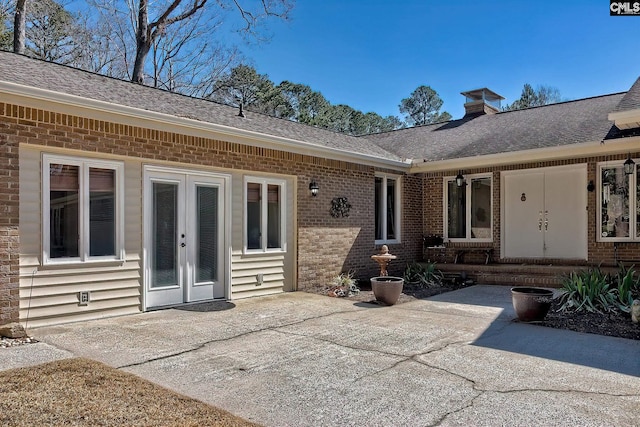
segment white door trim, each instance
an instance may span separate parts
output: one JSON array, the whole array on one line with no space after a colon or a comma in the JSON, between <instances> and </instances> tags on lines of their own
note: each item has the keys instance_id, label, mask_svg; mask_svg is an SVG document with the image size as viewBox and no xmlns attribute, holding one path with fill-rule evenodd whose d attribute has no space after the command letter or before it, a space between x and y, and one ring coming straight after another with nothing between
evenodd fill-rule
<instances>
[{"instance_id":1,"label":"white door trim","mask_svg":"<svg viewBox=\"0 0 640 427\"><path fill-rule=\"evenodd\" d=\"M505 183L506 177L516 175L523 175L540 172L546 174L547 172L560 171L569 171L571 170L583 172L585 180L583 190L586 191L588 171L586 162L581 164L553 166L504 171L500 171L500 228L501 232L500 241L500 258L504 259L508 256L505 252L506 246L505 236L506 226L506 204ZM570 258L573 259L588 259L588 214L586 210L588 203L588 197L585 195L584 201L585 205L585 222L584 227L585 239L584 258Z\"/></svg>"},{"instance_id":2,"label":"white door trim","mask_svg":"<svg viewBox=\"0 0 640 427\"><path fill-rule=\"evenodd\" d=\"M148 165L143 165L143 204L142 208L143 252L142 256L143 266L142 294L141 292L142 306L145 311L153 307L148 305L147 294L150 284L150 250L152 242L146 218L150 218L151 202L152 198L150 181L155 174L183 175L186 190L186 183L195 180L199 177L217 180L221 183L223 202L222 212L223 220L221 225L222 241L221 249L222 258L220 278L224 291L224 298L228 300L231 294L231 237L232 199L231 190L232 178L230 174L212 173L196 170Z\"/></svg>"}]
</instances>

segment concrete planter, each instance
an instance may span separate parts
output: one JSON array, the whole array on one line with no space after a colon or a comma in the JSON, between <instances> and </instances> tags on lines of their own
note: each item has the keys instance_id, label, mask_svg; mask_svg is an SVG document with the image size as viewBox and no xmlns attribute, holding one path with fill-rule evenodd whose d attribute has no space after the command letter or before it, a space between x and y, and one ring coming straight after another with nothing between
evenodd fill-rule
<instances>
[{"instance_id":1,"label":"concrete planter","mask_svg":"<svg viewBox=\"0 0 640 427\"><path fill-rule=\"evenodd\" d=\"M400 277L384 276L370 278L373 293L377 301L383 302L388 305L394 305L402 292L404 280Z\"/></svg>"},{"instance_id":2,"label":"concrete planter","mask_svg":"<svg viewBox=\"0 0 640 427\"><path fill-rule=\"evenodd\" d=\"M541 288L529 287L515 287L511 289L512 295L512 301L514 309L519 320L524 322L539 321L543 320L550 308L551 302L553 295L553 291Z\"/></svg>"}]
</instances>

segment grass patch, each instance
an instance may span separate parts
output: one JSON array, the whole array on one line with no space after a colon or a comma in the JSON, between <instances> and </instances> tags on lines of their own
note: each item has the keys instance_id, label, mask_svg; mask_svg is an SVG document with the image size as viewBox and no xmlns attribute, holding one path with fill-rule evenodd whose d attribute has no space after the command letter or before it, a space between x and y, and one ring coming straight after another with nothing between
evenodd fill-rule
<instances>
[{"instance_id":1,"label":"grass patch","mask_svg":"<svg viewBox=\"0 0 640 427\"><path fill-rule=\"evenodd\" d=\"M81 358L72 358L31 367L19 368L0 372L0 426L42 426L46 425L89 426L258 426L228 412L177 393L133 375L92 360Z\"/></svg>"}]
</instances>

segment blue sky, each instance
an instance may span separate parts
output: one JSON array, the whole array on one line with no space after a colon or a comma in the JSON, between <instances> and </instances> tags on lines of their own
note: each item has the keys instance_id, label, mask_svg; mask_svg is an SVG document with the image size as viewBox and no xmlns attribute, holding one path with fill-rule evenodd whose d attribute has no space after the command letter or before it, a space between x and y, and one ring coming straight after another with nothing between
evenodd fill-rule
<instances>
[{"instance_id":1,"label":"blue sky","mask_svg":"<svg viewBox=\"0 0 640 427\"><path fill-rule=\"evenodd\" d=\"M610 17L608 0L555 0L551 1L481 0L436 1L432 0L298 0L290 22L270 21L268 28L272 37L268 43L240 47L260 73L267 74L276 84L284 80L307 84L324 95L333 104L343 103L365 112L372 111L382 115L399 115L398 103L420 85L428 85L436 90L444 101L443 109L459 119L464 113L462 91L487 87L507 98L505 102L510 103L519 97L524 84L556 86L566 100L626 91L640 74L640 16Z\"/></svg>"}]
</instances>

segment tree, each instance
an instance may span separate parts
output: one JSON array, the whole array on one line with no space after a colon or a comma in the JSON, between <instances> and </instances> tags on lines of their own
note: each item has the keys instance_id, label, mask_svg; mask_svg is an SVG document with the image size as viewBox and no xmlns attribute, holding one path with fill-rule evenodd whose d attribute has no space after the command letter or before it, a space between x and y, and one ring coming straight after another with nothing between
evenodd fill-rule
<instances>
[{"instance_id":1,"label":"tree","mask_svg":"<svg viewBox=\"0 0 640 427\"><path fill-rule=\"evenodd\" d=\"M326 119L330 105L329 101L319 92L313 90L307 85L285 81L277 85L283 99L290 110L289 118L298 122L310 125L324 127L327 123Z\"/></svg>"},{"instance_id":2,"label":"tree","mask_svg":"<svg viewBox=\"0 0 640 427\"><path fill-rule=\"evenodd\" d=\"M447 112L440 113L443 102L435 90L428 86L422 85L415 89L408 98L402 99L399 106L400 112L405 114L406 121L411 125L422 125L451 120L451 115Z\"/></svg>"},{"instance_id":3,"label":"tree","mask_svg":"<svg viewBox=\"0 0 640 427\"><path fill-rule=\"evenodd\" d=\"M0 50L11 50L13 47L13 37L12 30L8 27L7 23L11 14L10 8L8 3L2 2L0 4Z\"/></svg>"},{"instance_id":4,"label":"tree","mask_svg":"<svg viewBox=\"0 0 640 427\"><path fill-rule=\"evenodd\" d=\"M139 83L144 83L144 73L147 57L153 46L162 38L166 37L170 32L169 28L181 22L186 21L203 12L208 4L206 0L173 0L169 4L165 2L158 5L155 11L156 18L150 21L149 17L150 0L138 0L135 38L136 42L136 51L132 74L132 81ZM215 3L222 11L233 8L238 11L244 23L244 27L241 31L247 34L257 34L257 29L263 20L270 17L276 17L286 19L292 7L291 0L260 0L258 8L250 9L240 4L239 0L219 0Z\"/></svg>"},{"instance_id":5,"label":"tree","mask_svg":"<svg viewBox=\"0 0 640 427\"><path fill-rule=\"evenodd\" d=\"M25 48L25 36L26 18L26 14L27 0L17 0L16 4L16 8L14 14L14 24L13 33L14 37L13 44L13 52L20 54L24 54Z\"/></svg>"},{"instance_id":6,"label":"tree","mask_svg":"<svg viewBox=\"0 0 640 427\"><path fill-rule=\"evenodd\" d=\"M254 67L246 65L240 65L233 68L229 74L219 80L216 84L212 93L206 97L229 105L239 106L240 104L247 108L260 112L261 106L275 86L266 74L258 74Z\"/></svg>"},{"instance_id":7,"label":"tree","mask_svg":"<svg viewBox=\"0 0 640 427\"><path fill-rule=\"evenodd\" d=\"M26 16L26 34L25 53L30 56L52 62L71 65L75 65L78 59L83 53L82 47L86 42L87 35L82 27L76 23L76 18L60 4L53 0L28 0L28 8Z\"/></svg>"},{"instance_id":8,"label":"tree","mask_svg":"<svg viewBox=\"0 0 640 427\"><path fill-rule=\"evenodd\" d=\"M556 87L539 85L534 91L533 87L530 84L526 83L523 88L520 98L515 101L511 104L504 107L503 111L510 111L539 106L560 102L561 98L559 90Z\"/></svg>"}]
</instances>

